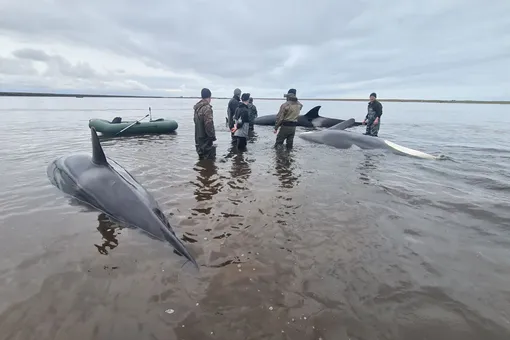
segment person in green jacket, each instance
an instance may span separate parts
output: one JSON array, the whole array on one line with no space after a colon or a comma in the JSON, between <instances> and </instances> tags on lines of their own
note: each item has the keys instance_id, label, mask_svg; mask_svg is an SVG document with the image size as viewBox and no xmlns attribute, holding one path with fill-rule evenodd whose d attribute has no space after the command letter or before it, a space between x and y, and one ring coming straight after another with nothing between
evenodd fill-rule
<instances>
[{"instance_id":1,"label":"person in green jacket","mask_svg":"<svg viewBox=\"0 0 510 340\"><path fill-rule=\"evenodd\" d=\"M287 148L292 148L297 124L298 117L300 113L302 108L302 104L298 100L296 93L296 89L289 89L288 93L283 96L287 98L285 103L282 104L276 118L276 121L274 129L274 134L278 133L276 137L275 147L282 146L285 140Z\"/></svg>"}]
</instances>

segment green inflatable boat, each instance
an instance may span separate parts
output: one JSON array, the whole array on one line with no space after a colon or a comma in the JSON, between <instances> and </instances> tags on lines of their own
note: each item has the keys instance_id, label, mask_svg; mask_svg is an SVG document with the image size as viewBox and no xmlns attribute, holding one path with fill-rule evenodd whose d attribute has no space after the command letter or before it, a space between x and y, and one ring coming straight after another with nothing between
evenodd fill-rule
<instances>
[{"instance_id":1,"label":"green inflatable boat","mask_svg":"<svg viewBox=\"0 0 510 340\"><path fill-rule=\"evenodd\" d=\"M119 116L110 121L102 119L89 119L89 128L95 127L94 128L103 135L108 136L117 136L153 134L162 134L174 132L178 127L178 123L173 120L167 120L162 118L146 122L132 121L123 121Z\"/></svg>"}]
</instances>

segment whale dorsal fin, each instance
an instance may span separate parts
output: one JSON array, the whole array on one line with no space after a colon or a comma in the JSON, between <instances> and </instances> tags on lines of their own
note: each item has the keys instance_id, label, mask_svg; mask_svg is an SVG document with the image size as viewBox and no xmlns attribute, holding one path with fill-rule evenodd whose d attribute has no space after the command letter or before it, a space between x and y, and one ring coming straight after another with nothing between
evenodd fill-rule
<instances>
[{"instance_id":1,"label":"whale dorsal fin","mask_svg":"<svg viewBox=\"0 0 510 340\"><path fill-rule=\"evenodd\" d=\"M101 145L97 134L95 128L91 128L92 151L92 161L96 164L106 164L108 163L105 155Z\"/></svg>"},{"instance_id":2,"label":"whale dorsal fin","mask_svg":"<svg viewBox=\"0 0 510 340\"><path fill-rule=\"evenodd\" d=\"M351 118L335 125L327 129L332 130L343 130L350 127L354 125L355 121L355 119L353 118Z\"/></svg>"},{"instance_id":3,"label":"whale dorsal fin","mask_svg":"<svg viewBox=\"0 0 510 340\"><path fill-rule=\"evenodd\" d=\"M322 106L316 106L310 110L304 115L309 121L311 120L319 117L319 115L318 113L321 107Z\"/></svg>"}]
</instances>

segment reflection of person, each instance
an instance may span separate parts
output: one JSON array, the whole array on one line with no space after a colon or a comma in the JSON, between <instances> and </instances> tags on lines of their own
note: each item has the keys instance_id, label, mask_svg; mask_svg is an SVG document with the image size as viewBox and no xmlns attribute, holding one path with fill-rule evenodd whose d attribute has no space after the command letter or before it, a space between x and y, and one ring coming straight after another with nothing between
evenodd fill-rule
<instances>
[{"instance_id":1,"label":"reflection of person","mask_svg":"<svg viewBox=\"0 0 510 340\"><path fill-rule=\"evenodd\" d=\"M216 182L218 181L217 172L218 168L214 163L209 160L199 160L196 164L194 168L197 174L196 179L198 180L195 184L197 187L194 193L197 201L204 201L211 200L213 196L217 194L219 190L220 183Z\"/></svg>"},{"instance_id":2,"label":"reflection of person","mask_svg":"<svg viewBox=\"0 0 510 340\"><path fill-rule=\"evenodd\" d=\"M246 161L243 153L237 153L232 157L232 161L231 165L232 165L230 173L231 173L232 178L247 180L248 179L250 174L251 174L251 170L249 162Z\"/></svg>"},{"instance_id":3,"label":"reflection of person","mask_svg":"<svg viewBox=\"0 0 510 340\"><path fill-rule=\"evenodd\" d=\"M365 135L378 136L378 132L380 127L381 122L382 110L383 108L380 102L376 100L377 96L376 93L370 93L370 101L368 104L367 114L365 119L362 123L367 125Z\"/></svg>"},{"instance_id":4,"label":"reflection of person","mask_svg":"<svg viewBox=\"0 0 510 340\"><path fill-rule=\"evenodd\" d=\"M296 181L297 181L297 177L294 176L292 169L292 165L294 161L293 156L288 150L282 149L276 149L275 158L275 165L276 175L281 183L281 188L293 188Z\"/></svg>"},{"instance_id":5,"label":"reflection of person","mask_svg":"<svg viewBox=\"0 0 510 340\"><path fill-rule=\"evenodd\" d=\"M233 188L235 187L238 188L238 184L242 182L238 179L248 179L249 175L251 174L251 170L249 162L244 159L244 153L239 151L235 145L231 145L228 149L227 153L224 158L226 162L229 158L231 162L231 169L230 171L231 179L228 183L229 186Z\"/></svg>"},{"instance_id":6,"label":"reflection of person","mask_svg":"<svg viewBox=\"0 0 510 340\"><path fill-rule=\"evenodd\" d=\"M194 105L195 142L196 151L200 159L214 159L216 155L216 147L212 144L216 140L212 107L210 104L212 95L210 90L206 88L202 88L201 95L202 99Z\"/></svg>"},{"instance_id":7,"label":"reflection of person","mask_svg":"<svg viewBox=\"0 0 510 340\"><path fill-rule=\"evenodd\" d=\"M104 213L100 213L98 216L99 225L97 229L101 234L104 240L101 246L94 244L100 254L107 255L108 253L107 246L111 250L117 247L119 243L116 237L117 236L116 231L117 227L120 231L122 228L111 221Z\"/></svg>"},{"instance_id":8,"label":"reflection of person","mask_svg":"<svg viewBox=\"0 0 510 340\"><path fill-rule=\"evenodd\" d=\"M244 93L241 97L241 102L238 106L235 112L234 117L235 125L232 131L234 131L234 136L237 141L237 148L242 151L246 149L247 139L249 135L249 124L250 120L249 113L250 115L250 110L248 106L250 95L249 93Z\"/></svg>"},{"instance_id":9,"label":"reflection of person","mask_svg":"<svg viewBox=\"0 0 510 340\"><path fill-rule=\"evenodd\" d=\"M285 140L287 148L292 148L297 124L298 117L302 108L302 104L298 100L296 96L296 89L289 89L288 93L283 96L287 98L285 103L282 104L276 118L276 121L274 129L274 133L278 133L276 138L275 147L282 145Z\"/></svg>"}]
</instances>

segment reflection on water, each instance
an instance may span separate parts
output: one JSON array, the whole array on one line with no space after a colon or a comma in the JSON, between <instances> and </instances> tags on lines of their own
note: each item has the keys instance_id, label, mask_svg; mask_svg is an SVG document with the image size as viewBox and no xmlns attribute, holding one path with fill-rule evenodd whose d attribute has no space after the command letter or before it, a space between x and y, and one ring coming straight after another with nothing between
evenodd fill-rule
<instances>
[{"instance_id":1,"label":"reflection on water","mask_svg":"<svg viewBox=\"0 0 510 340\"><path fill-rule=\"evenodd\" d=\"M210 215L212 211L212 207L213 197L221 191L222 185L218 172L218 168L213 159L204 159L197 161L193 169L196 174L196 180L190 182L195 186L194 195L197 204L192 210L191 214L186 222L180 223L182 228L186 223L193 226L196 224L195 217L201 215ZM181 239L186 243L194 243L198 242L196 233L188 231L185 231ZM205 231L212 231L208 227Z\"/></svg>"},{"instance_id":2,"label":"reflection on water","mask_svg":"<svg viewBox=\"0 0 510 340\"><path fill-rule=\"evenodd\" d=\"M119 243L117 236L123 228L119 225L111 221L104 213L100 213L98 216L99 225L96 229L101 233L103 241L102 245L94 244L100 254L104 255L108 255L107 247L111 250L117 247Z\"/></svg>"},{"instance_id":3,"label":"reflection on water","mask_svg":"<svg viewBox=\"0 0 510 340\"><path fill-rule=\"evenodd\" d=\"M238 152L232 157L230 174L233 179L236 179L236 183L240 184L248 180L249 176L250 176L251 170L249 163L245 158L245 154L242 152Z\"/></svg>"},{"instance_id":4,"label":"reflection on water","mask_svg":"<svg viewBox=\"0 0 510 340\"><path fill-rule=\"evenodd\" d=\"M196 187L194 194L197 201L198 202L210 200L218 193L221 188L221 183L219 180L218 172L218 168L213 160L204 159L197 162L193 168L196 173L196 181L192 182Z\"/></svg>"},{"instance_id":5,"label":"reflection on water","mask_svg":"<svg viewBox=\"0 0 510 340\"><path fill-rule=\"evenodd\" d=\"M251 173L250 165L244 150L238 150L237 146L233 142L229 147L227 153L224 157L224 161L231 160L230 179L227 183L231 188L236 189L246 189L246 187L242 185L248 180Z\"/></svg>"},{"instance_id":6,"label":"reflection on water","mask_svg":"<svg viewBox=\"0 0 510 340\"><path fill-rule=\"evenodd\" d=\"M369 174L372 172L377 170L377 166L379 162L379 156L373 154L363 153L364 159L357 167L357 169L359 172L359 178L363 184L370 184L370 179Z\"/></svg>"},{"instance_id":7,"label":"reflection on water","mask_svg":"<svg viewBox=\"0 0 510 340\"><path fill-rule=\"evenodd\" d=\"M292 188L298 184L298 178L293 172L294 155L292 150L289 150L285 148L275 148L275 165L276 175L280 181L280 188Z\"/></svg>"}]
</instances>

